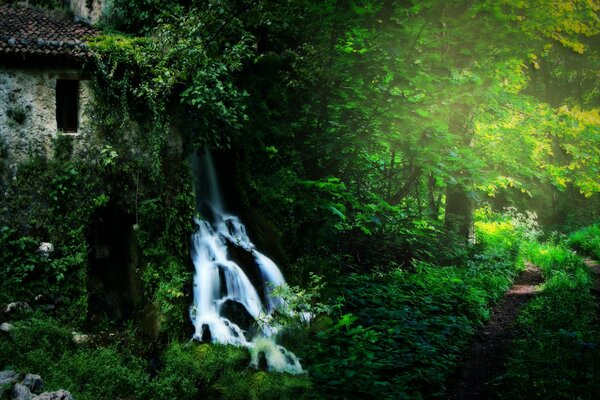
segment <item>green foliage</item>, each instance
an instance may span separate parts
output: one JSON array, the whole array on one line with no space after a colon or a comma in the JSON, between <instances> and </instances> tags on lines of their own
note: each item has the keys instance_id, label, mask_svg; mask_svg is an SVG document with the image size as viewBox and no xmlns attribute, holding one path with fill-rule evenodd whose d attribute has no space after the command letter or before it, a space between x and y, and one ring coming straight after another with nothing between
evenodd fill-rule
<instances>
[{"instance_id":1,"label":"green foliage","mask_svg":"<svg viewBox=\"0 0 600 400\"><path fill-rule=\"evenodd\" d=\"M165 367L151 382L150 391L153 399L195 399L200 398L247 399L271 399L294 398L304 399L313 398L309 379L304 376L293 376L285 374L258 372L249 369L250 356L246 349L236 347L219 345L195 345L189 344L185 346L174 342L166 351L164 359Z\"/></svg>"},{"instance_id":2,"label":"green foliage","mask_svg":"<svg viewBox=\"0 0 600 400\"><path fill-rule=\"evenodd\" d=\"M9 125L23 125L27 118L29 114L27 109L23 108L11 108L6 111L6 115L10 120Z\"/></svg>"},{"instance_id":3,"label":"green foliage","mask_svg":"<svg viewBox=\"0 0 600 400\"><path fill-rule=\"evenodd\" d=\"M595 224L574 232L569 235L568 241L568 245L578 251L595 258L596 260L600 259L600 224Z\"/></svg>"},{"instance_id":4,"label":"green foliage","mask_svg":"<svg viewBox=\"0 0 600 400\"><path fill-rule=\"evenodd\" d=\"M145 362L140 359L121 354L113 347L86 349L64 354L52 367L47 373L43 375L45 380L51 383L53 388L63 388L72 392L76 398L84 400L108 400L120 397L124 394L133 395L143 393L148 379L145 369Z\"/></svg>"},{"instance_id":5,"label":"green foliage","mask_svg":"<svg viewBox=\"0 0 600 400\"><path fill-rule=\"evenodd\" d=\"M184 180L189 175L181 169L181 181L170 182L172 189L156 196L142 201L139 207L137 237L143 253L145 263L143 268L142 279L144 283L146 296L158 306L159 316L162 331L174 337L180 337L188 318L186 310L191 302L190 294L191 270L189 263L189 237L192 231L192 220L194 199L190 185Z\"/></svg>"},{"instance_id":6,"label":"green foliage","mask_svg":"<svg viewBox=\"0 0 600 400\"><path fill-rule=\"evenodd\" d=\"M475 328L489 318L490 308L508 288L515 274L519 243L517 239L507 245L501 238L507 234L519 236L514 227L505 227L502 222L485 224L487 247L465 260L461 266L439 266L422 262L415 263L413 272L396 269L369 274L354 275L340 280L336 292L343 296L342 315L336 318L331 326L325 326L317 333L315 342L308 345L303 354L307 359L316 385L326 398L424 398L442 395L447 377L455 368L459 357Z\"/></svg>"},{"instance_id":7,"label":"green foliage","mask_svg":"<svg viewBox=\"0 0 600 400\"><path fill-rule=\"evenodd\" d=\"M540 244L536 242L530 242L524 246L524 257L536 265L540 267L545 278L549 279L558 273L566 273L572 275L577 271L584 268L584 264L581 258L572 251L560 244Z\"/></svg>"},{"instance_id":8,"label":"green foliage","mask_svg":"<svg viewBox=\"0 0 600 400\"><path fill-rule=\"evenodd\" d=\"M600 380L598 376L600 349L600 333L597 328L596 304L590 290L592 282L589 272L579 257L561 245L551 244L542 245L531 243L526 252L528 258L542 267L546 280L540 292L522 311L517 322L518 339L512 343L506 375L502 379L502 398L521 398L542 399L550 397L560 399L594 399L600 388Z\"/></svg>"},{"instance_id":9,"label":"green foliage","mask_svg":"<svg viewBox=\"0 0 600 400\"><path fill-rule=\"evenodd\" d=\"M9 338L0 338L0 366L15 368L20 371L40 374L44 378L46 390L66 389L70 391L79 399L100 399L107 400L119 397L125 393L129 394L140 393L147 379L143 361L124 352L119 352L116 347L79 349L72 344L70 327L39 312L27 319L14 323L14 329L10 330Z\"/></svg>"},{"instance_id":10,"label":"green foliage","mask_svg":"<svg viewBox=\"0 0 600 400\"><path fill-rule=\"evenodd\" d=\"M0 268L2 278L2 298L6 301L22 300L31 302L35 296L42 294L49 300L59 295L69 298L67 309L62 310L64 319L81 321L85 318L87 304L85 280L88 252L86 239L87 229L95 210L103 204L96 200L104 195L94 166L82 160L71 161L67 144L59 139L56 144L56 157L52 160L34 159L20 166L15 179L11 181L3 197L0 219L2 230L0 245L2 257L6 257ZM37 249L42 242L51 242L55 250L46 256Z\"/></svg>"},{"instance_id":11,"label":"green foliage","mask_svg":"<svg viewBox=\"0 0 600 400\"><path fill-rule=\"evenodd\" d=\"M258 372L249 368L250 355L246 349L232 346L183 344L176 341L171 343L161 356L161 366L154 365L155 376L148 375L149 362L141 357L145 347L135 342L135 332L126 332L125 336L118 334L105 345L95 344L79 347L72 344L70 327L41 314L35 314L15 324L9 335L0 336L0 368L14 368L19 371L37 373L43 375L46 390L67 389L77 398L85 400L89 399L108 400L126 396L151 400L212 398L233 399L271 399L294 398L304 399L315 398L310 380L307 376L294 376L286 374ZM103 341L97 337L93 342Z\"/></svg>"},{"instance_id":12,"label":"green foliage","mask_svg":"<svg viewBox=\"0 0 600 400\"><path fill-rule=\"evenodd\" d=\"M4 335L0 340L0 367L12 367L20 369L28 369L32 371L47 372L52 369L53 364L61 357L63 353L71 349L71 332L57 320L44 316L40 313L36 313L28 318L14 323L9 335Z\"/></svg>"},{"instance_id":13,"label":"green foliage","mask_svg":"<svg viewBox=\"0 0 600 400\"><path fill-rule=\"evenodd\" d=\"M0 302L9 302L12 294L16 298L25 298L23 291L25 282L35 274L36 270L42 270L49 267L49 262L38 253L39 243L30 237L26 237L18 236L15 230L3 225L0 229L0 263L2 266L2 274L4 277L0 285ZM43 282L36 281L37 286L44 286Z\"/></svg>"},{"instance_id":14,"label":"green foliage","mask_svg":"<svg viewBox=\"0 0 600 400\"><path fill-rule=\"evenodd\" d=\"M154 174L159 172L160 155L166 144L170 131L171 114L175 112L185 119L181 125L188 141L196 148L208 145L215 147L228 147L246 119L244 99L247 95L235 82L236 76L253 54L255 46L253 36L245 29L243 12L238 14L237 5L219 1L210 1L205 4L180 4L176 1L164 2L119 2L113 8L116 18L113 22L118 26L129 28L136 26L144 26L151 35L144 37L131 37L119 34L109 34L97 37L89 44L95 56L94 71L107 101L120 104L122 109L137 121L146 124L148 131L138 137L137 142L148 149L151 163L155 165ZM225 16L229 18L224 24L220 19ZM180 102L182 106L174 106Z\"/></svg>"}]
</instances>

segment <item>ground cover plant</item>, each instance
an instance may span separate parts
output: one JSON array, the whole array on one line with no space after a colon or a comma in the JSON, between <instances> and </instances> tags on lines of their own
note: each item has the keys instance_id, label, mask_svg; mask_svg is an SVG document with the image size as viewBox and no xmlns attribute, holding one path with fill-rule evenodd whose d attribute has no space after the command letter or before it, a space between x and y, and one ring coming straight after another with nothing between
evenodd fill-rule
<instances>
[{"instance_id":1,"label":"ground cover plant","mask_svg":"<svg viewBox=\"0 0 600 400\"><path fill-rule=\"evenodd\" d=\"M584 255L591 257L596 260L600 259L600 224L594 224L573 232L569 235L567 243L570 247Z\"/></svg>"},{"instance_id":2,"label":"ground cover plant","mask_svg":"<svg viewBox=\"0 0 600 400\"><path fill-rule=\"evenodd\" d=\"M457 266L442 266L417 261L406 267L395 266L369 274L355 274L342 280L336 293L340 293L343 299L342 315L332 322L332 326L316 334L316 343L309 345L306 354L316 386L325 398L397 398L416 399L442 396L445 392L448 375L455 371L460 356L474 332L489 318L491 308L509 287L513 278L524 267L520 255L520 247L526 232L518 223L507 218L482 214L487 219L477 222L480 243Z\"/></svg>"},{"instance_id":3,"label":"ground cover plant","mask_svg":"<svg viewBox=\"0 0 600 400\"><path fill-rule=\"evenodd\" d=\"M530 242L526 247L525 254L528 259L541 267L545 280L537 297L525 307L518 319L517 328L520 337L512 344L506 374L502 379L504 385L502 398L530 398L534 399L551 398L575 398L592 399L600 388L599 364L600 348L600 334L597 315L598 309L597 299L591 292L595 284L594 277L581 258L566 246L565 242L541 244L536 242ZM582 231L593 231L594 227ZM574 236L580 239L580 233Z\"/></svg>"}]
</instances>

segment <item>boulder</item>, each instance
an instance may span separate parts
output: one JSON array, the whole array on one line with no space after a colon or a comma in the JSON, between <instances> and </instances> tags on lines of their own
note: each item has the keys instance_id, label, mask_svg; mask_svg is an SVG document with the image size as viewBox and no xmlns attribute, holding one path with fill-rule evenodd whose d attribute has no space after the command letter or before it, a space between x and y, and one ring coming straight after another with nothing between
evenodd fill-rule
<instances>
[{"instance_id":1,"label":"boulder","mask_svg":"<svg viewBox=\"0 0 600 400\"><path fill-rule=\"evenodd\" d=\"M13 388L12 392L11 393L11 400L32 400L33 396L30 390L25 386L21 384L17 383Z\"/></svg>"},{"instance_id":2,"label":"boulder","mask_svg":"<svg viewBox=\"0 0 600 400\"><path fill-rule=\"evenodd\" d=\"M8 333L13 328L12 324L8 323L5 322L5 323L0 324L0 332L4 333Z\"/></svg>"},{"instance_id":3,"label":"boulder","mask_svg":"<svg viewBox=\"0 0 600 400\"><path fill-rule=\"evenodd\" d=\"M0 400L5 392L10 392L10 388L6 388L7 386L11 386L18 382L18 375L15 371L9 370L4 371L0 371Z\"/></svg>"},{"instance_id":4,"label":"boulder","mask_svg":"<svg viewBox=\"0 0 600 400\"><path fill-rule=\"evenodd\" d=\"M48 258L50 254L54 251L54 247L52 243L46 242L42 242L39 247L38 250L39 254L43 257Z\"/></svg>"},{"instance_id":5,"label":"boulder","mask_svg":"<svg viewBox=\"0 0 600 400\"><path fill-rule=\"evenodd\" d=\"M73 396L68 391L62 390L58 390L60 391L50 392L46 392L34 397L32 400L74 400Z\"/></svg>"},{"instance_id":6,"label":"boulder","mask_svg":"<svg viewBox=\"0 0 600 400\"><path fill-rule=\"evenodd\" d=\"M32 393L39 394L43 391L44 382L41 377L40 375L32 374L26 374L26 375L22 382L21 383L29 389Z\"/></svg>"},{"instance_id":7,"label":"boulder","mask_svg":"<svg viewBox=\"0 0 600 400\"><path fill-rule=\"evenodd\" d=\"M13 384L17 382L18 380L18 374L14 371L10 370L6 370L4 371L0 371L0 387L5 386L3 385Z\"/></svg>"}]
</instances>

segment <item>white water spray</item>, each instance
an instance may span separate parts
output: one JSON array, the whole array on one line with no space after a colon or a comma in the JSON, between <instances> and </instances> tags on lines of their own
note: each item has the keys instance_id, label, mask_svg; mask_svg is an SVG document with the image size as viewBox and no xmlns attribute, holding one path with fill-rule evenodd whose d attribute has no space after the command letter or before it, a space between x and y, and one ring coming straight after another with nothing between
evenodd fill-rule
<instances>
[{"instance_id":1,"label":"white water spray","mask_svg":"<svg viewBox=\"0 0 600 400\"><path fill-rule=\"evenodd\" d=\"M269 325L273 312L283 304L282 299L271 294L274 288L285 284L284 277L275 263L265 255L257 251L247 234L245 227L238 218L225 212L217 182L215 169L210 154L205 151L205 155L192 158L192 167L197 174L195 184L197 200L197 210L207 214L208 219L194 219L198 229L192 236L192 258L195 269L194 282L194 303L190 309L190 316L195 328L193 339L248 347L252 354L252 365L258 366L259 353L264 353L268 369L298 374L304 372L296 356L281 346L276 344L273 336L276 330ZM240 305L254 320L254 335L242 328L224 315L227 304L235 304L234 310L240 311ZM254 265L242 267L231 258L230 249L236 249L251 255ZM254 273L255 285L247 274L251 269ZM262 327L256 324L260 319Z\"/></svg>"}]
</instances>

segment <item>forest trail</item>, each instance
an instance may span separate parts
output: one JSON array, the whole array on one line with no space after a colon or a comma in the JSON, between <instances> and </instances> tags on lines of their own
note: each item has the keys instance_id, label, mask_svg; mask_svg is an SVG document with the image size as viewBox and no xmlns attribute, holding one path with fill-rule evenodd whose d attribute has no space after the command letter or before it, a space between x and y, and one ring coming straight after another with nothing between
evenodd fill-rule
<instances>
[{"instance_id":1,"label":"forest trail","mask_svg":"<svg viewBox=\"0 0 600 400\"><path fill-rule=\"evenodd\" d=\"M525 270L517 278L510 289L506 293L501 303L494 308L490 319L486 325L479 330L462 364L457 380L449 391L448 400L485 399L491 399L496 398L492 385L493 379L503 373L503 364L505 351L513 338L512 326L522 306L534 297L538 286L544 281L539 267L528 263Z\"/></svg>"}]
</instances>

